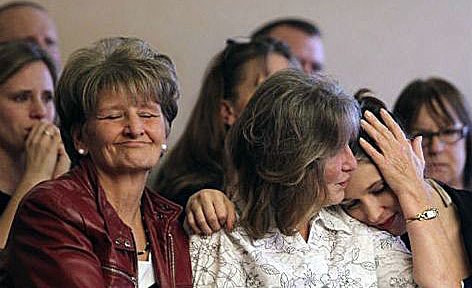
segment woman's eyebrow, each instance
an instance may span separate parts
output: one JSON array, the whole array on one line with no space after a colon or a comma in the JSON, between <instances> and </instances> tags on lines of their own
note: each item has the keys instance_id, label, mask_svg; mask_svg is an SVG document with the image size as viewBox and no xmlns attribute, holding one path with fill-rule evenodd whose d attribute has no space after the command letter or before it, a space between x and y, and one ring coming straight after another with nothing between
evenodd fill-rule
<instances>
[{"instance_id":1,"label":"woman's eyebrow","mask_svg":"<svg viewBox=\"0 0 472 288\"><path fill-rule=\"evenodd\" d=\"M370 191L376 186L383 183L385 181L382 178L374 182L370 185L367 188L368 191Z\"/></svg>"}]
</instances>

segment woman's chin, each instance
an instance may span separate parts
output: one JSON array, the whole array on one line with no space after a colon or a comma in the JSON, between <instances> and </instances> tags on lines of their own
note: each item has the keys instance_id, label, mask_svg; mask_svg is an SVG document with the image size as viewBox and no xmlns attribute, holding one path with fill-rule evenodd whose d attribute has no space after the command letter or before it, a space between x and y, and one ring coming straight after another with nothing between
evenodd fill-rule
<instances>
[{"instance_id":1,"label":"woman's chin","mask_svg":"<svg viewBox=\"0 0 472 288\"><path fill-rule=\"evenodd\" d=\"M326 206L331 206L339 204L343 201L345 194L344 195L344 190L341 190L334 193L331 192L328 196L328 198Z\"/></svg>"}]
</instances>

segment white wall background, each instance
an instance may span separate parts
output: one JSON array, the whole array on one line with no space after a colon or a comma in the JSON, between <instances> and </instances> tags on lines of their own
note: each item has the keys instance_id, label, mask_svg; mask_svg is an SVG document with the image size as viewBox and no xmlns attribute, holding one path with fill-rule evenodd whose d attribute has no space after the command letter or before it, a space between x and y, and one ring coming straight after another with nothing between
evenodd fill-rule
<instances>
[{"instance_id":1,"label":"white wall background","mask_svg":"<svg viewBox=\"0 0 472 288\"><path fill-rule=\"evenodd\" d=\"M196 98L204 70L210 59L215 53L224 47L225 39L229 37L249 35L252 30L270 19L285 16L298 16L316 21L323 33L327 60L326 72L335 76L346 89L351 92L362 86L369 86L377 92L391 106L402 88L414 78L435 75L445 77L457 85L472 103L472 1L468 0L351 0L193 0L79 0L36 0L48 9L58 25L62 53L64 62L72 51L103 37L121 35L138 36L150 42L175 60L183 89L183 95L179 104L180 110L171 134L170 145L178 138L183 129ZM8 1L0 0L2 4Z\"/></svg>"}]
</instances>

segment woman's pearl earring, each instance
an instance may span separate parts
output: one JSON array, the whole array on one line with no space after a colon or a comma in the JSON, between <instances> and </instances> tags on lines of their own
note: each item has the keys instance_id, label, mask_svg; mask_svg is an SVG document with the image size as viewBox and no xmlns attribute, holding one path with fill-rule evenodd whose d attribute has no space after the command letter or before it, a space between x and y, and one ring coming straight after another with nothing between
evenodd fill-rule
<instances>
[{"instance_id":1,"label":"woman's pearl earring","mask_svg":"<svg viewBox=\"0 0 472 288\"><path fill-rule=\"evenodd\" d=\"M168 148L166 144L161 144L161 152L163 153L167 152L167 148Z\"/></svg>"},{"instance_id":2,"label":"woman's pearl earring","mask_svg":"<svg viewBox=\"0 0 472 288\"><path fill-rule=\"evenodd\" d=\"M86 153L85 149L81 148L80 149L79 147L78 152L80 155L85 155Z\"/></svg>"}]
</instances>

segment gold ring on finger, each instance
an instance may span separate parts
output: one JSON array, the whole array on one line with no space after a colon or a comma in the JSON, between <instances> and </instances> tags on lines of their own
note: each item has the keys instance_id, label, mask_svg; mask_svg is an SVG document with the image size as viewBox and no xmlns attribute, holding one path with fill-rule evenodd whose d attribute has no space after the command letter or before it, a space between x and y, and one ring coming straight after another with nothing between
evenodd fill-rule
<instances>
[{"instance_id":1,"label":"gold ring on finger","mask_svg":"<svg viewBox=\"0 0 472 288\"><path fill-rule=\"evenodd\" d=\"M48 136L52 138L53 138L53 134L47 130L44 130L43 133Z\"/></svg>"}]
</instances>

